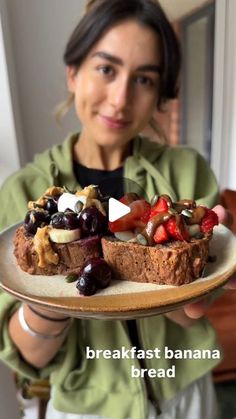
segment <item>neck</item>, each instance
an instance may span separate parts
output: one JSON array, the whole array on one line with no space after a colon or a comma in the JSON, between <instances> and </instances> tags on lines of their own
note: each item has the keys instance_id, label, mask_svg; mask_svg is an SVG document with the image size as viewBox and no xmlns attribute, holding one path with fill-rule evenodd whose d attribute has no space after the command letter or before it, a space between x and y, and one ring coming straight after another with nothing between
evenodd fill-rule
<instances>
[{"instance_id":1,"label":"neck","mask_svg":"<svg viewBox=\"0 0 236 419\"><path fill-rule=\"evenodd\" d=\"M112 171L123 165L125 159L130 153L130 141L128 144L110 147L108 146L101 146L93 141L88 139L83 133L81 133L78 140L75 144L74 149L74 160L89 168L92 168L102 170L107 170Z\"/></svg>"}]
</instances>

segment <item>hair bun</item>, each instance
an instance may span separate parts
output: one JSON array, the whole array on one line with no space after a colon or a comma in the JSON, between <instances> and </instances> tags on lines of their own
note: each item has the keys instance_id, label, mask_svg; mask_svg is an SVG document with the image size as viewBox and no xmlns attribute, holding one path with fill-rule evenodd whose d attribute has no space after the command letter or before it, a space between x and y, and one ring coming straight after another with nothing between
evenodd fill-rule
<instances>
[{"instance_id":1,"label":"hair bun","mask_svg":"<svg viewBox=\"0 0 236 419\"><path fill-rule=\"evenodd\" d=\"M99 1L101 2L101 0L92 0L87 0L85 8L85 13L89 12L91 9L99 3ZM159 5L160 7L160 3L159 0L149 0L155 4ZM112 0L107 0L110 1Z\"/></svg>"}]
</instances>

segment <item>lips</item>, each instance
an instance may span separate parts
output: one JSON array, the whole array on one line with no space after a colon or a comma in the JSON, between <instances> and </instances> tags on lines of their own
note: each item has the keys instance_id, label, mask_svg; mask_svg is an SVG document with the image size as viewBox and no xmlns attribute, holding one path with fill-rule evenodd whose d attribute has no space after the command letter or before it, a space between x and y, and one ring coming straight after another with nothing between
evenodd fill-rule
<instances>
[{"instance_id":1,"label":"lips","mask_svg":"<svg viewBox=\"0 0 236 419\"><path fill-rule=\"evenodd\" d=\"M110 117L102 115L100 115L100 117L104 124L110 128L116 129L120 129L125 128L130 124L130 121L127 121L123 119L117 119Z\"/></svg>"}]
</instances>

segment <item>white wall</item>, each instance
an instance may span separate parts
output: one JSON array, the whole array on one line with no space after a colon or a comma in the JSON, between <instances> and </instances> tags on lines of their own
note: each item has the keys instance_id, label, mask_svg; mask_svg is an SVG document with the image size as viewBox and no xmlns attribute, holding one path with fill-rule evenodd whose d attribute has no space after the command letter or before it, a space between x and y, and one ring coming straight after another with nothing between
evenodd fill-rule
<instances>
[{"instance_id":1,"label":"white wall","mask_svg":"<svg viewBox=\"0 0 236 419\"><path fill-rule=\"evenodd\" d=\"M62 57L66 40L81 16L85 1L70 0L69 4L64 0L5 0L7 7L9 25L11 32L19 97L19 107L21 114L23 135L26 152L26 160L31 160L36 152L41 151L50 146L61 141L69 131L78 129L78 121L73 116L66 118L63 124L63 128L58 127L53 116L53 111L56 105L66 98L66 89Z\"/></svg>"},{"instance_id":2,"label":"white wall","mask_svg":"<svg viewBox=\"0 0 236 419\"><path fill-rule=\"evenodd\" d=\"M215 54L215 60L214 67L215 71L214 80L213 112L212 153L212 166L215 173L220 182L221 188L228 188L236 190L236 27L235 23L236 17L236 0L217 0L216 17L216 26L217 30L215 36L217 48Z\"/></svg>"},{"instance_id":3,"label":"white wall","mask_svg":"<svg viewBox=\"0 0 236 419\"><path fill-rule=\"evenodd\" d=\"M0 96L0 146L0 182L9 174L13 171L19 168L20 163L17 143L17 139L15 123L13 116L13 107L10 90L9 81L8 67L7 66L5 45L3 35L3 17L4 13L3 8L0 8L1 13L0 14L0 77L1 85Z\"/></svg>"}]
</instances>

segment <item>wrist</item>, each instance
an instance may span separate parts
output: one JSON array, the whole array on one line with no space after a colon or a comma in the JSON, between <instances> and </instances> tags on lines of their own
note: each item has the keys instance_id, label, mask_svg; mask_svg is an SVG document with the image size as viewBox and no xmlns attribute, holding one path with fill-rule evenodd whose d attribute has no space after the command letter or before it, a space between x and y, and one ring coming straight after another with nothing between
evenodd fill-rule
<instances>
[{"instance_id":1,"label":"wrist","mask_svg":"<svg viewBox=\"0 0 236 419\"><path fill-rule=\"evenodd\" d=\"M28 306L31 311L32 311L40 317L41 315L43 318L47 318L53 321L64 321L69 320L69 317L63 314L59 313L37 306L29 304L24 304Z\"/></svg>"},{"instance_id":2,"label":"wrist","mask_svg":"<svg viewBox=\"0 0 236 419\"><path fill-rule=\"evenodd\" d=\"M60 321L58 322L47 319L40 316L31 310L31 309L27 304L23 304L24 316L26 322L29 326L31 328L36 332L40 334L56 335L57 334L64 330L64 329L69 322L70 322L70 318L66 319L62 322ZM40 311L40 314L46 314L46 311Z\"/></svg>"},{"instance_id":3,"label":"wrist","mask_svg":"<svg viewBox=\"0 0 236 419\"><path fill-rule=\"evenodd\" d=\"M47 310L42 310L36 306L30 305L28 303L28 307L30 310L32 312L39 317L49 321L57 323L57 322L60 323L68 321L70 318L68 315L66 318L66 316L52 312Z\"/></svg>"}]
</instances>

